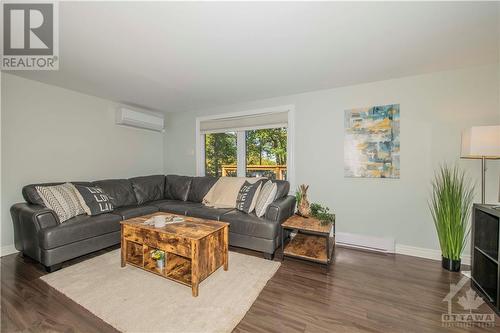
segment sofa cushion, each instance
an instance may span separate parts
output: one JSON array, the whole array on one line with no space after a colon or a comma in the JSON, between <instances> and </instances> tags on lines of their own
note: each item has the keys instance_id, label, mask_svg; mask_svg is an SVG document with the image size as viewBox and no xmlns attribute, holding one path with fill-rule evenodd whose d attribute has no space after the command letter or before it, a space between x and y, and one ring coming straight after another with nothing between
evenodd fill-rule
<instances>
[{"instance_id":1,"label":"sofa cushion","mask_svg":"<svg viewBox=\"0 0 500 333\"><path fill-rule=\"evenodd\" d=\"M111 202L115 208L115 209L120 207L133 205L137 205L137 201L133 190L131 181L127 179L111 179L107 180L102 180L93 182L93 186L99 187L103 189L106 194L111 198Z\"/></svg>"},{"instance_id":2,"label":"sofa cushion","mask_svg":"<svg viewBox=\"0 0 500 333\"><path fill-rule=\"evenodd\" d=\"M186 201L188 197L192 179L192 177L185 176L171 175L166 175L165 195L165 199L177 200Z\"/></svg>"},{"instance_id":3,"label":"sofa cushion","mask_svg":"<svg viewBox=\"0 0 500 333\"><path fill-rule=\"evenodd\" d=\"M159 211L158 207L151 205L142 205L140 206L126 206L114 209L115 210L111 213L121 216L123 220L124 220L145 215L154 213Z\"/></svg>"},{"instance_id":4,"label":"sofa cushion","mask_svg":"<svg viewBox=\"0 0 500 333\"><path fill-rule=\"evenodd\" d=\"M221 216L235 209L233 208L215 208L202 205L203 206L195 207L189 207L185 215L193 217L208 219L213 220L219 220Z\"/></svg>"},{"instance_id":5,"label":"sofa cushion","mask_svg":"<svg viewBox=\"0 0 500 333\"><path fill-rule=\"evenodd\" d=\"M120 230L120 222L122 219L119 215L109 214L103 214L95 216L81 215L70 219L63 223L56 226L39 230L39 243L41 248L46 250L51 249L86 239L102 235L108 233L115 232Z\"/></svg>"},{"instance_id":6,"label":"sofa cushion","mask_svg":"<svg viewBox=\"0 0 500 333\"><path fill-rule=\"evenodd\" d=\"M43 206L44 204L36 189L36 186L52 186L64 184L64 182L51 182L53 183L49 183L31 184L27 185L22 188L22 194L25 201L31 204L34 204ZM79 181L70 183L75 184L86 186L90 186L92 184L89 182L77 182Z\"/></svg>"},{"instance_id":7,"label":"sofa cushion","mask_svg":"<svg viewBox=\"0 0 500 333\"><path fill-rule=\"evenodd\" d=\"M165 179L165 175L152 175L154 176L135 177L130 179L137 201L139 205L148 202L161 199L164 197Z\"/></svg>"},{"instance_id":8,"label":"sofa cushion","mask_svg":"<svg viewBox=\"0 0 500 333\"><path fill-rule=\"evenodd\" d=\"M188 208L199 207L203 205L200 203L189 202L177 200L157 200L159 201L150 202L149 205L153 205L157 207L161 212L167 212L175 214L186 215Z\"/></svg>"},{"instance_id":9,"label":"sofa cushion","mask_svg":"<svg viewBox=\"0 0 500 333\"><path fill-rule=\"evenodd\" d=\"M271 181L277 185L277 191L276 195L275 200L286 196L289 194L290 188L290 184L288 181L280 180L273 180Z\"/></svg>"},{"instance_id":10,"label":"sofa cushion","mask_svg":"<svg viewBox=\"0 0 500 333\"><path fill-rule=\"evenodd\" d=\"M206 176L207 177L192 177L192 180L188 196L187 201L201 203L203 199L208 192L217 181L219 178Z\"/></svg>"},{"instance_id":11,"label":"sofa cushion","mask_svg":"<svg viewBox=\"0 0 500 333\"><path fill-rule=\"evenodd\" d=\"M258 217L254 214L247 214L236 209L221 216L220 221L226 222L230 223L230 232L245 235L267 239L272 240L277 237L279 230L279 223L266 220Z\"/></svg>"}]
</instances>

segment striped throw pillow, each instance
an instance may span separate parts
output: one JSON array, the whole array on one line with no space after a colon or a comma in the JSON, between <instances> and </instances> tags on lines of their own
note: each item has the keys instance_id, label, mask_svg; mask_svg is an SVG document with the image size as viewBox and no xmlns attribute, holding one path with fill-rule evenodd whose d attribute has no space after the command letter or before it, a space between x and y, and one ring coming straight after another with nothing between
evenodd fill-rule
<instances>
[{"instance_id":1,"label":"striped throw pillow","mask_svg":"<svg viewBox=\"0 0 500 333\"><path fill-rule=\"evenodd\" d=\"M69 183L53 186L37 186L35 187L43 202L46 207L54 211L57 215L61 223L66 221L71 218L78 215L84 214L85 212L78 198L76 189L73 184Z\"/></svg>"},{"instance_id":2,"label":"striped throw pillow","mask_svg":"<svg viewBox=\"0 0 500 333\"><path fill-rule=\"evenodd\" d=\"M274 200L276 196L277 192L277 184L269 180L263 185L259 194L255 208L255 214L259 217L264 216L266 212L268 207Z\"/></svg>"}]
</instances>

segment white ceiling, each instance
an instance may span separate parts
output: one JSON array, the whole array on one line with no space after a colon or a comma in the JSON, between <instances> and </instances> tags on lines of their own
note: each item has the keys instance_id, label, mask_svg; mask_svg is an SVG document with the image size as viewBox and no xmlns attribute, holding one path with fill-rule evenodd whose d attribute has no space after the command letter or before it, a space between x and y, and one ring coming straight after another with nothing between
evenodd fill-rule
<instances>
[{"instance_id":1,"label":"white ceiling","mask_svg":"<svg viewBox=\"0 0 500 333\"><path fill-rule=\"evenodd\" d=\"M183 111L283 95L469 66L498 62L499 42L499 3L434 2L418 3L364 3L234 2L175 3L171 2L60 2L60 71L16 72L22 76L117 101L163 111Z\"/></svg>"}]
</instances>

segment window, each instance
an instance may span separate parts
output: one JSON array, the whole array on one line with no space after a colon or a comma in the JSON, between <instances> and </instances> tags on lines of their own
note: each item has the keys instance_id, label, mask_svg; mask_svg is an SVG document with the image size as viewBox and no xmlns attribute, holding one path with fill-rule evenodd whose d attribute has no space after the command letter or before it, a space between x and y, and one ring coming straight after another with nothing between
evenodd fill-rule
<instances>
[{"instance_id":1,"label":"window","mask_svg":"<svg viewBox=\"0 0 500 333\"><path fill-rule=\"evenodd\" d=\"M236 132L229 132L225 133L214 133L205 135L205 174L211 176L217 177L224 176L237 176L236 168L233 169L231 166L236 165L237 159L237 139Z\"/></svg>"},{"instance_id":2,"label":"window","mask_svg":"<svg viewBox=\"0 0 500 333\"><path fill-rule=\"evenodd\" d=\"M246 177L266 177L270 179L274 179L287 180L287 127L280 128L276 128L249 130L245 132L246 144Z\"/></svg>"},{"instance_id":3,"label":"window","mask_svg":"<svg viewBox=\"0 0 500 333\"><path fill-rule=\"evenodd\" d=\"M214 176L266 177L270 179L290 180L290 162L291 142L289 116L290 109L284 109L270 111L266 110L259 110L255 113L251 112L229 116L218 116L197 118L197 157L198 174Z\"/></svg>"}]
</instances>

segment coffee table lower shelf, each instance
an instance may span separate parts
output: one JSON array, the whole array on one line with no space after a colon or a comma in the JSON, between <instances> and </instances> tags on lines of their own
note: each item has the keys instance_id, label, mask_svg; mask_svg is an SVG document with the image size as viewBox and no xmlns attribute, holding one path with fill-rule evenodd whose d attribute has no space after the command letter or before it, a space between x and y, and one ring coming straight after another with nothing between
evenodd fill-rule
<instances>
[{"instance_id":1,"label":"coffee table lower shelf","mask_svg":"<svg viewBox=\"0 0 500 333\"><path fill-rule=\"evenodd\" d=\"M284 248L283 252L283 256L285 256L316 262L321 264L328 265L331 261L334 245L334 238L303 233L297 233L288 243ZM329 244L326 244L328 240Z\"/></svg>"},{"instance_id":2,"label":"coffee table lower shelf","mask_svg":"<svg viewBox=\"0 0 500 333\"><path fill-rule=\"evenodd\" d=\"M145 270L190 287L192 287L191 278L192 273L191 266L191 259L175 254L176 253L165 252L166 265L161 271L156 265L156 261L152 259L148 252L155 249L146 245L137 243L131 241L127 241L126 263Z\"/></svg>"}]
</instances>

